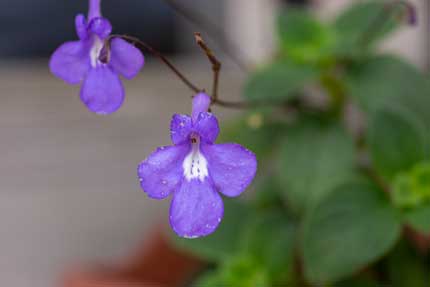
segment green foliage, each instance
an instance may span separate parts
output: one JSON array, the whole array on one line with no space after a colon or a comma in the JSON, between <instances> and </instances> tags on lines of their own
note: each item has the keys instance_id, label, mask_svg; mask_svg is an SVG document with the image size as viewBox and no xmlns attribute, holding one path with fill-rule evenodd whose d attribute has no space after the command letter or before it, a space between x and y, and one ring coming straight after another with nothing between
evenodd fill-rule
<instances>
[{"instance_id":1,"label":"green foliage","mask_svg":"<svg viewBox=\"0 0 430 287\"><path fill-rule=\"evenodd\" d=\"M173 242L178 248L184 249L192 253L197 256L210 261L217 262L221 262L231 257L233 253L237 250L240 244L239 239L240 235L245 227L251 215L251 210L246 205L234 200L224 200L225 207L224 208L224 218L219 227L216 233L210 236L201 238L193 239L192 240L188 239L174 237Z\"/></svg>"},{"instance_id":2,"label":"green foliage","mask_svg":"<svg viewBox=\"0 0 430 287\"><path fill-rule=\"evenodd\" d=\"M353 274L387 253L394 245L400 235L401 228L399 215L389 202L386 196L377 188L369 184L358 182L347 183L337 188L319 204L309 215L305 221L303 229L303 239L302 244L305 272L306 277L312 282L319 283L333 282L337 280Z\"/></svg>"},{"instance_id":3,"label":"green foliage","mask_svg":"<svg viewBox=\"0 0 430 287\"><path fill-rule=\"evenodd\" d=\"M287 125L283 122L270 118L267 111L256 110L248 113L246 115L227 126L223 127L220 139L223 142L235 142L244 145L255 153L259 161L261 161L268 157L276 148L277 143L284 135L287 129Z\"/></svg>"},{"instance_id":4,"label":"green foliage","mask_svg":"<svg viewBox=\"0 0 430 287\"><path fill-rule=\"evenodd\" d=\"M405 219L406 223L419 232L421 232L425 234L430 234L430 203L428 203L420 206L418 206L412 209L405 212Z\"/></svg>"},{"instance_id":5,"label":"green foliage","mask_svg":"<svg viewBox=\"0 0 430 287\"><path fill-rule=\"evenodd\" d=\"M224 283L223 279L217 271L208 271L195 280L192 285L194 287L221 287L228 286Z\"/></svg>"},{"instance_id":6,"label":"green foliage","mask_svg":"<svg viewBox=\"0 0 430 287\"><path fill-rule=\"evenodd\" d=\"M273 210L280 209L284 207L283 188L279 180L276 176L271 175L263 179L255 188L259 191L255 195L254 201L254 205L257 209L262 210Z\"/></svg>"},{"instance_id":7,"label":"green foliage","mask_svg":"<svg viewBox=\"0 0 430 287\"><path fill-rule=\"evenodd\" d=\"M210 271L198 278L197 282L194 282L193 286L198 287L227 287L231 286L244 287L268 287L272 286L269 282L268 277L263 266L259 265L252 257L242 256L236 256L224 262L217 271Z\"/></svg>"},{"instance_id":8,"label":"green foliage","mask_svg":"<svg viewBox=\"0 0 430 287\"><path fill-rule=\"evenodd\" d=\"M367 278L351 278L340 282L333 287L381 287L381 285L377 282L374 280Z\"/></svg>"},{"instance_id":9,"label":"green foliage","mask_svg":"<svg viewBox=\"0 0 430 287\"><path fill-rule=\"evenodd\" d=\"M281 212L273 211L274 212L259 213L255 215L253 220L249 225L242 239L242 253L251 255L254 259L267 269L267 274L272 284L279 284L287 282L292 279L293 269L295 228L289 217Z\"/></svg>"},{"instance_id":10,"label":"green foliage","mask_svg":"<svg viewBox=\"0 0 430 287\"><path fill-rule=\"evenodd\" d=\"M393 200L396 205L400 207L416 207L423 203L430 202L430 163L427 162L417 164L408 172L402 173L397 176L393 184Z\"/></svg>"},{"instance_id":11,"label":"green foliage","mask_svg":"<svg viewBox=\"0 0 430 287\"><path fill-rule=\"evenodd\" d=\"M251 215L253 220L249 220L244 232L240 236L240 245L234 253L224 260L220 262L219 268L214 271L210 271L202 276L195 286L237 286L241 287L268 286L274 286L293 282L294 236L294 226L289 217L281 212L258 212Z\"/></svg>"},{"instance_id":12,"label":"green foliage","mask_svg":"<svg viewBox=\"0 0 430 287\"><path fill-rule=\"evenodd\" d=\"M324 286L360 286L373 287L390 284L396 287L415 287L428 286L430 265L401 240L403 226L407 226L422 234L430 234L430 77L412 65L395 56L377 52L375 48L387 36L397 30L407 15L406 7L402 1L375 1L355 2L331 23L323 23L308 11L292 9L282 11L277 23L280 43L279 52L272 62L251 74L245 85L244 96L252 104L274 104L273 108L252 110L233 124L222 129L221 141L237 142L256 152L259 162L259 176L252 199L244 204L227 204L226 215L220 228L214 235L203 239L180 241L179 245L208 260L216 263L216 267L200 279L197 286L313 286L317 284L329 284ZM357 130L346 129L345 118L350 104L358 105L363 119ZM317 86L325 99L320 102L307 95L312 93ZM397 241L403 242L394 249ZM314 89L308 89L310 83Z\"/></svg>"},{"instance_id":13,"label":"green foliage","mask_svg":"<svg viewBox=\"0 0 430 287\"><path fill-rule=\"evenodd\" d=\"M427 112L430 105L430 83L427 77L415 67L394 56L386 55L379 56L372 56L356 62L346 67L345 80L348 94L357 101L364 110L370 114L372 114L382 107L388 107L392 105L396 107L402 107L408 110L429 127L430 123L430 113Z\"/></svg>"},{"instance_id":14,"label":"green foliage","mask_svg":"<svg viewBox=\"0 0 430 287\"><path fill-rule=\"evenodd\" d=\"M401 242L394 250L388 259L388 273L391 280L390 286L397 287L429 287L430 277L429 266L426 266L426 261L418 257L414 250L404 242Z\"/></svg>"},{"instance_id":15,"label":"green foliage","mask_svg":"<svg viewBox=\"0 0 430 287\"><path fill-rule=\"evenodd\" d=\"M393 203L397 206L401 208L415 207L419 205L423 199L420 193L414 187L413 181L411 177L407 174L401 174L395 177L393 184L392 193Z\"/></svg>"},{"instance_id":16,"label":"green foliage","mask_svg":"<svg viewBox=\"0 0 430 287\"><path fill-rule=\"evenodd\" d=\"M264 101L282 102L293 99L298 97L304 86L317 77L317 72L315 68L300 64L295 64L289 61L283 60L268 65L258 70L250 76L245 85L244 94L247 99L251 101Z\"/></svg>"},{"instance_id":17,"label":"green foliage","mask_svg":"<svg viewBox=\"0 0 430 287\"><path fill-rule=\"evenodd\" d=\"M278 32L282 51L285 52L288 57L299 62L316 62L324 59L329 53L333 45L334 37L333 32L330 28L319 21L309 13L303 10L287 9L278 17Z\"/></svg>"},{"instance_id":18,"label":"green foliage","mask_svg":"<svg viewBox=\"0 0 430 287\"><path fill-rule=\"evenodd\" d=\"M263 266L254 261L252 257L242 256L244 257L238 256L239 257L234 257L231 261L227 261L223 268L221 270L221 274L226 286L251 287L255 286L270 287L269 281L267 275Z\"/></svg>"},{"instance_id":19,"label":"green foliage","mask_svg":"<svg viewBox=\"0 0 430 287\"><path fill-rule=\"evenodd\" d=\"M354 173L355 158L353 141L340 126L326 126L314 123L307 123L299 125L288 133L286 142L283 146L280 161L281 159L280 179L284 187L284 192L290 206L295 212L302 213L310 208L336 186L351 178Z\"/></svg>"},{"instance_id":20,"label":"green foliage","mask_svg":"<svg viewBox=\"0 0 430 287\"><path fill-rule=\"evenodd\" d=\"M336 33L336 46L335 51L340 56L358 56L356 55L368 51L362 48L370 48L381 40L395 30L401 20L403 15L405 15L404 6L397 4L388 4L388 1L361 1L351 6L338 17L333 24L334 29Z\"/></svg>"},{"instance_id":21,"label":"green foliage","mask_svg":"<svg viewBox=\"0 0 430 287\"><path fill-rule=\"evenodd\" d=\"M398 173L409 170L413 166L426 158L426 139L427 135L425 126L411 113L406 110L398 108L385 108L377 111L372 117L369 124L369 147L373 163L379 172L389 178L393 177ZM404 180L402 179L400 184L404 185Z\"/></svg>"}]
</instances>

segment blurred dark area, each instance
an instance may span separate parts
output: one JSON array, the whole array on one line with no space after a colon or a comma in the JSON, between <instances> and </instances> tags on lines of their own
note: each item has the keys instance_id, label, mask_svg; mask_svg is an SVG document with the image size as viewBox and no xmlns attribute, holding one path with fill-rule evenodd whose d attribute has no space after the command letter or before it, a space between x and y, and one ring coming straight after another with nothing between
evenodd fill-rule
<instances>
[{"instance_id":1,"label":"blurred dark area","mask_svg":"<svg viewBox=\"0 0 430 287\"><path fill-rule=\"evenodd\" d=\"M77 39L74 26L74 18L79 13L88 13L88 0L69 1L47 0L16 0L12 1L0 0L0 31L2 36L0 40L0 58L31 58L48 57L57 46L64 42ZM176 20L175 13L160 0L146 0L142 1L130 0L104 0L102 14L109 19L113 26L113 33L125 33L136 36L165 53L173 53L177 51L177 46L175 42L175 24Z\"/></svg>"},{"instance_id":2,"label":"blurred dark area","mask_svg":"<svg viewBox=\"0 0 430 287\"><path fill-rule=\"evenodd\" d=\"M282 1L288 4L297 5L304 5L309 4L307 3L311 1L305 0L284 0Z\"/></svg>"}]
</instances>

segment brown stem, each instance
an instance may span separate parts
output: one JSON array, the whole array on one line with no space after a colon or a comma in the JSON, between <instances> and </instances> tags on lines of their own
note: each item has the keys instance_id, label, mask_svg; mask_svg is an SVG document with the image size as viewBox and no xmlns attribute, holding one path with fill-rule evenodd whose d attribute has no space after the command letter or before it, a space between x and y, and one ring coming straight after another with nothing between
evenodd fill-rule
<instances>
[{"instance_id":1,"label":"brown stem","mask_svg":"<svg viewBox=\"0 0 430 287\"><path fill-rule=\"evenodd\" d=\"M205 90L200 88L195 85L164 56L154 48L135 37L126 35L111 35L106 40L102 51L99 57L100 61L107 63L110 57L110 52L111 40L115 38L120 38L134 45L142 50L147 50L158 58L172 70L176 76L178 76L182 81L188 87L195 93L205 92ZM227 108L241 109L245 109L262 105L271 105L274 103L264 102L256 102L252 103L244 102L232 102L220 100L218 96L219 76L221 68L221 62L216 57L209 47L205 43L199 33L195 34L197 43L205 52L211 63L214 77L212 96L212 104Z\"/></svg>"},{"instance_id":2,"label":"brown stem","mask_svg":"<svg viewBox=\"0 0 430 287\"><path fill-rule=\"evenodd\" d=\"M217 26L213 23L209 21L203 16L190 9L188 9L174 0L165 0L163 1L179 14L186 19L199 27L202 27L208 34L214 38L219 39L222 44L221 47L224 51L243 71L248 72L248 65L242 56L238 52L238 47L231 42L225 35L224 31Z\"/></svg>"},{"instance_id":3,"label":"brown stem","mask_svg":"<svg viewBox=\"0 0 430 287\"><path fill-rule=\"evenodd\" d=\"M213 103L217 102L218 98L219 77L221 68L221 63L216 57L210 48L207 46L200 33L196 33L194 34L196 42L204 52L208 58L212 65L213 77L212 97L212 101Z\"/></svg>"},{"instance_id":4,"label":"brown stem","mask_svg":"<svg viewBox=\"0 0 430 287\"><path fill-rule=\"evenodd\" d=\"M149 45L145 43L139 39L135 37L126 35L111 35L106 39L107 47L111 46L110 45L110 41L114 38L120 38L129 42L136 46L148 51L161 60L165 64L183 81L186 86L190 88L193 92L198 93L204 91L194 84L177 68L163 55L158 51Z\"/></svg>"}]
</instances>

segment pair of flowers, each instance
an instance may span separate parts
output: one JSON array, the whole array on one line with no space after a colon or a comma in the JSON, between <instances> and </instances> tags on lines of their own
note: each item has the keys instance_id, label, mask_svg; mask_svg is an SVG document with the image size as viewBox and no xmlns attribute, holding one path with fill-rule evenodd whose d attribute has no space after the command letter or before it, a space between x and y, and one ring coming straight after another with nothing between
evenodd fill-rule
<instances>
[{"instance_id":1,"label":"pair of flowers","mask_svg":"<svg viewBox=\"0 0 430 287\"><path fill-rule=\"evenodd\" d=\"M222 144L215 144L219 131L218 119L208 111L211 101L210 97L202 92L193 98L192 116L175 114L172 119L170 127L172 146L160 147L138 166L138 175L141 187L149 197L160 200L172 196L169 219L173 230L181 237L194 238L208 235L216 230L223 216L223 204L220 193L230 197L236 197L244 191L254 178L258 164L254 154L240 145L232 143ZM79 41L65 43L54 52L50 62L51 72L72 85L82 82L81 93L81 100L91 111L101 114L109 114L119 109L124 99L124 89L118 75L130 79L137 75L144 63L144 58L139 49L117 37L111 41L109 54L104 55L103 41L110 35L112 27L107 19L100 16L100 0L90 0L90 11L87 19L81 14L76 17L75 23Z\"/></svg>"}]
</instances>

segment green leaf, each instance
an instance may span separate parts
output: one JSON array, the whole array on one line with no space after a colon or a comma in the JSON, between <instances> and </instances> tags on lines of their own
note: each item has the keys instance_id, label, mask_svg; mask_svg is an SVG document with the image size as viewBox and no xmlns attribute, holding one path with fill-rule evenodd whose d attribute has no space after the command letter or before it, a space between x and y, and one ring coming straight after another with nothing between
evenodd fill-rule
<instances>
[{"instance_id":1,"label":"green leaf","mask_svg":"<svg viewBox=\"0 0 430 287\"><path fill-rule=\"evenodd\" d=\"M273 286L269 283L269 279L264 266L255 260L255 258L240 254L235 254L228 259L220 263L217 269L208 271L198 278L192 285L196 287L225 287L229 286L242 287L268 287Z\"/></svg>"},{"instance_id":2,"label":"green leaf","mask_svg":"<svg viewBox=\"0 0 430 287\"><path fill-rule=\"evenodd\" d=\"M360 2L348 7L335 21L333 26L336 33L337 43L336 51L338 55L351 55L363 53L363 48L374 45L392 32L399 25L401 17L405 14L404 5L390 4L386 1L367 1Z\"/></svg>"},{"instance_id":3,"label":"green leaf","mask_svg":"<svg viewBox=\"0 0 430 287\"><path fill-rule=\"evenodd\" d=\"M279 181L277 177L272 175L265 178L258 183L256 187L256 191L254 201L254 205L256 209L263 210L270 210L279 209L283 208L284 203L283 190L282 186Z\"/></svg>"},{"instance_id":4,"label":"green leaf","mask_svg":"<svg viewBox=\"0 0 430 287\"><path fill-rule=\"evenodd\" d=\"M428 162L421 162L413 167L412 171L411 172L411 176L413 181L413 185L417 192L421 194L425 201L430 201L430 162L426 161Z\"/></svg>"},{"instance_id":5,"label":"green leaf","mask_svg":"<svg viewBox=\"0 0 430 287\"><path fill-rule=\"evenodd\" d=\"M409 246L404 242L401 242L393 251L388 258L388 273L391 283L389 286L396 287L428 287L430 280L430 273L426 262L418 255L414 249Z\"/></svg>"},{"instance_id":6,"label":"green leaf","mask_svg":"<svg viewBox=\"0 0 430 287\"><path fill-rule=\"evenodd\" d=\"M266 265L268 276L273 284L271 285L273 286L290 283L294 282L294 267L293 269L294 261L294 234L292 228L285 228L278 231L276 235L271 241L267 242L268 246L267 247L264 261Z\"/></svg>"},{"instance_id":7,"label":"green leaf","mask_svg":"<svg viewBox=\"0 0 430 287\"><path fill-rule=\"evenodd\" d=\"M280 179L283 184L285 195L291 208L298 213L303 213L322 198L336 186L344 182L352 176L354 167L354 146L353 142L342 128L335 126L326 127L312 124L304 124L299 126L287 135L287 139L283 147L281 158L281 162Z\"/></svg>"},{"instance_id":8,"label":"green leaf","mask_svg":"<svg viewBox=\"0 0 430 287\"><path fill-rule=\"evenodd\" d=\"M215 262L224 260L230 257L238 248L240 243L238 239L241 235L246 224L251 215L251 210L244 204L232 199L224 199L224 217L219 227L216 232L209 236L201 238L191 239L179 238L175 235L173 242L176 246L190 252L199 257L206 260Z\"/></svg>"},{"instance_id":9,"label":"green leaf","mask_svg":"<svg viewBox=\"0 0 430 287\"><path fill-rule=\"evenodd\" d=\"M245 256L234 256L224 264L221 269L221 275L224 281L225 285L220 285L223 286L248 287L260 286L258 287L269 287L271 286L266 272L264 266L261 265L251 257Z\"/></svg>"},{"instance_id":10,"label":"green leaf","mask_svg":"<svg viewBox=\"0 0 430 287\"><path fill-rule=\"evenodd\" d=\"M346 84L347 90L352 97L359 102L363 109L371 114L380 108L393 105L403 107L409 110L430 126L430 114L428 110L430 106L430 85L426 76L415 67L393 56L384 55L372 57L355 63L347 68L346 73Z\"/></svg>"},{"instance_id":11,"label":"green leaf","mask_svg":"<svg viewBox=\"0 0 430 287\"><path fill-rule=\"evenodd\" d=\"M303 65L295 64L285 61L278 61L254 72L250 77L245 84L244 94L247 99L251 101L266 101L283 102L297 97L299 92L303 89L305 85L311 81L316 79L317 75L317 71L312 67Z\"/></svg>"},{"instance_id":12,"label":"green leaf","mask_svg":"<svg viewBox=\"0 0 430 287\"><path fill-rule=\"evenodd\" d=\"M394 179L392 186L392 195L393 201L395 205L401 208L410 208L414 209L423 204L430 201L430 162L421 162L415 165L414 165L412 169L402 173L398 174Z\"/></svg>"},{"instance_id":13,"label":"green leaf","mask_svg":"<svg viewBox=\"0 0 430 287\"><path fill-rule=\"evenodd\" d=\"M373 280L366 278L356 278L352 279L348 279L340 282L333 287L381 287L382 285L378 283Z\"/></svg>"},{"instance_id":14,"label":"green leaf","mask_svg":"<svg viewBox=\"0 0 430 287\"><path fill-rule=\"evenodd\" d=\"M399 173L407 171L420 161L425 160L426 156L426 131L425 127L415 116L415 115L404 109L392 107L381 109L373 115L369 125L369 130L368 134L370 151L373 163L378 171L389 179Z\"/></svg>"},{"instance_id":15,"label":"green leaf","mask_svg":"<svg viewBox=\"0 0 430 287\"><path fill-rule=\"evenodd\" d=\"M402 173L396 176L392 184L392 191L391 195L393 200L394 205L401 208L412 208L417 206L421 204L423 200L422 196L414 187L413 179L407 174Z\"/></svg>"},{"instance_id":16,"label":"green leaf","mask_svg":"<svg viewBox=\"0 0 430 287\"><path fill-rule=\"evenodd\" d=\"M218 271L218 270L214 271L209 271L198 277L192 284L193 287L219 287L226 286L223 280Z\"/></svg>"},{"instance_id":17,"label":"green leaf","mask_svg":"<svg viewBox=\"0 0 430 287\"><path fill-rule=\"evenodd\" d=\"M326 283L333 282L353 274L384 255L394 246L401 233L400 217L396 210L391 206L386 196L375 186L357 181L345 184L337 188L321 202L309 215L305 220L303 228L303 238L302 249L304 260L305 275L308 280L315 283Z\"/></svg>"},{"instance_id":18,"label":"green leaf","mask_svg":"<svg viewBox=\"0 0 430 287\"><path fill-rule=\"evenodd\" d=\"M312 15L305 10L293 9L285 9L278 18L278 32L282 49L286 52L287 55L294 60L304 62L314 62L322 59L327 55L334 41L333 31L322 23L318 21L316 17Z\"/></svg>"},{"instance_id":19,"label":"green leaf","mask_svg":"<svg viewBox=\"0 0 430 287\"><path fill-rule=\"evenodd\" d=\"M287 129L287 125L285 123L273 120L263 112L259 111L254 111L247 114L243 117L235 121L234 121L223 127L220 139L221 142L234 142L242 145L253 151L256 155L259 161L263 161L271 153L276 149L276 145L279 139L283 137Z\"/></svg>"},{"instance_id":20,"label":"green leaf","mask_svg":"<svg viewBox=\"0 0 430 287\"><path fill-rule=\"evenodd\" d=\"M291 280L293 269L295 229L291 219L284 213L280 211L271 211L256 214L250 223L242 239L242 253L250 255L263 265L266 269L272 283L284 283L289 280Z\"/></svg>"},{"instance_id":21,"label":"green leaf","mask_svg":"<svg viewBox=\"0 0 430 287\"><path fill-rule=\"evenodd\" d=\"M427 234L430 234L430 203L419 206L411 210L406 211L405 218L406 223L410 225L411 227L419 232Z\"/></svg>"}]
</instances>

